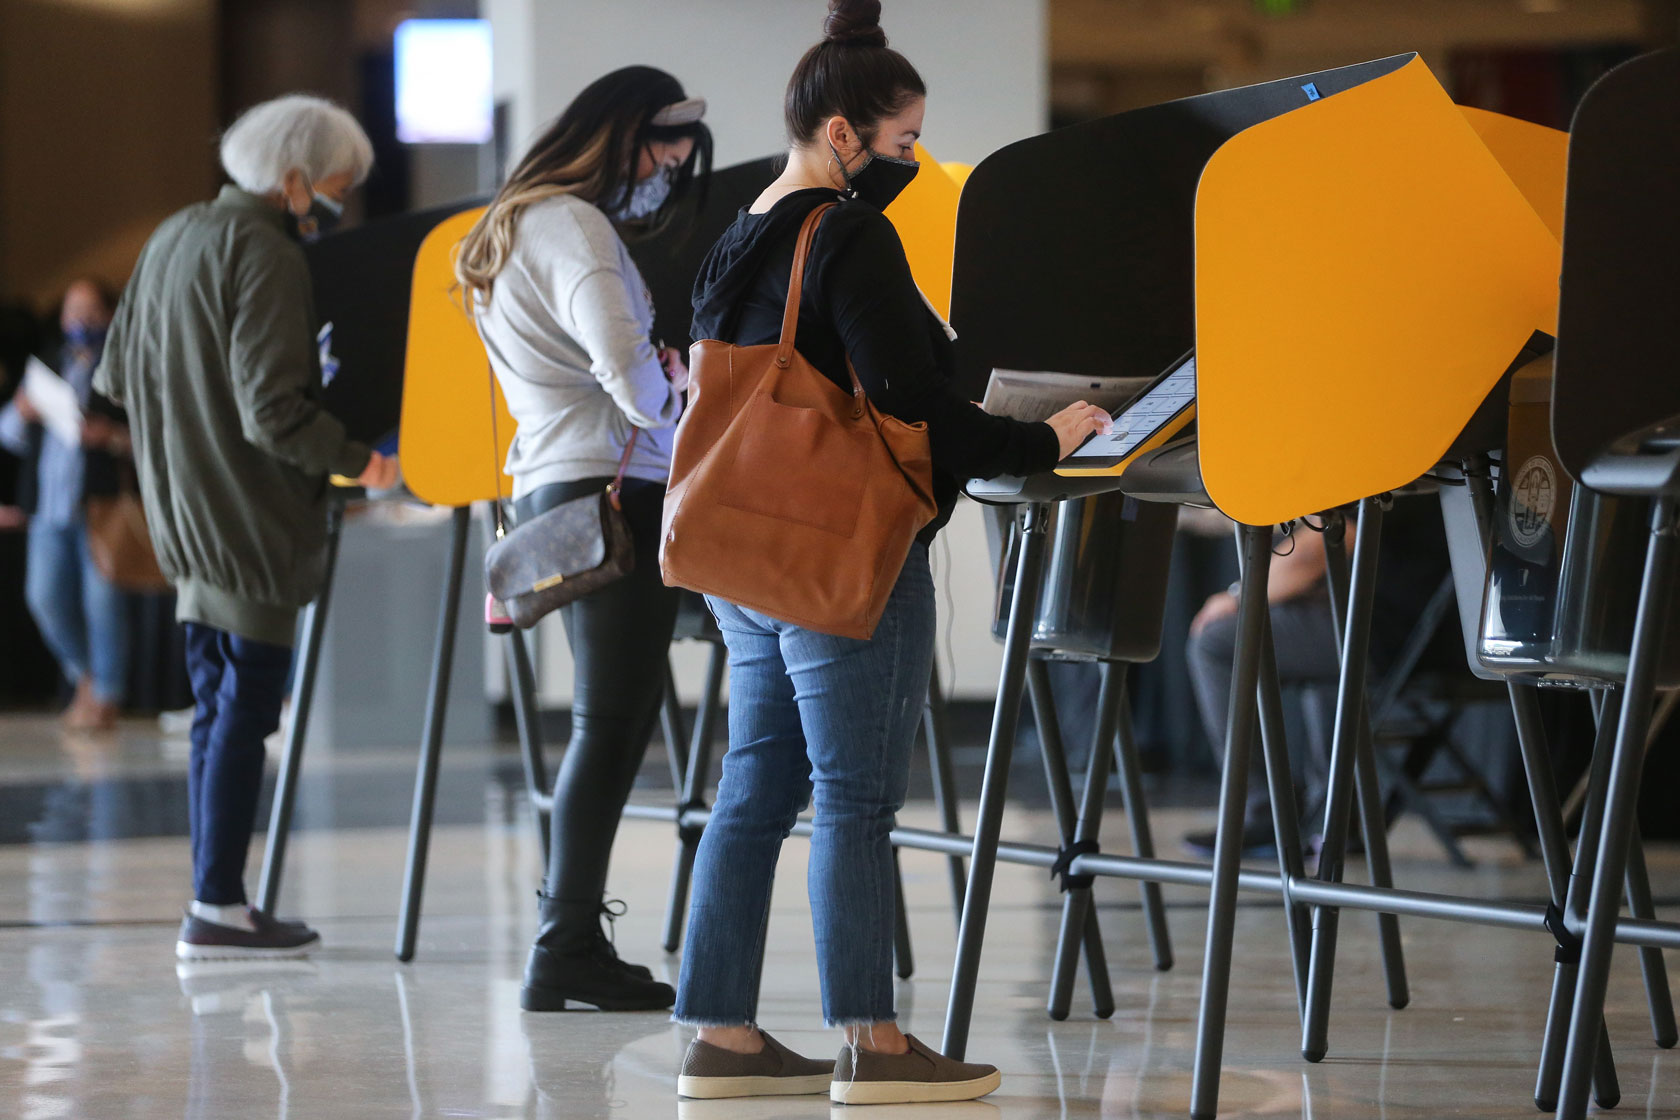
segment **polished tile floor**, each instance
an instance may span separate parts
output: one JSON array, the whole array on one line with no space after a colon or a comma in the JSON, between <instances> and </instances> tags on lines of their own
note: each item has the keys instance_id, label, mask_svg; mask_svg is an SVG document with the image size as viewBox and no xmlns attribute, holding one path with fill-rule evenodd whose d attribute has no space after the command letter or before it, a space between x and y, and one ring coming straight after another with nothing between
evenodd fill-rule
<instances>
[{"instance_id":1,"label":"polished tile floor","mask_svg":"<svg viewBox=\"0 0 1680 1120\"><path fill-rule=\"evenodd\" d=\"M516 1001L539 858L523 802L508 786L509 755L484 750L453 752L443 791L450 822L436 830L418 960L401 966L392 957L411 751L312 756L301 831L294 842L282 909L316 922L326 947L308 963L177 966L171 954L188 864L179 836L182 752L137 723L116 740L62 739L45 720L0 720L0 1021L0 1118L101 1120L383 1117L671 1117L765 1120L830 1116L826 1100L677 1102L673 1078L687 1035L660 1015L521 1014ZM1314 1067L1301 1062L1281 916L1258 897L1241 910L1222 1101L1223 1114L1328 1117L1536 1116L1528 1098L1552 955L1543 938L1441 923L1404 922L1414 999L1401 1013L1384 1006L1369 917L1346 918L1329 1060ZM1001 869L969 1054L1005 1070L1002 1090L977 1104L868 1108L869 1118L1142 1117L1186 1115L1205 911L1199 892L1168 891L1179 965L1166 974L1152 971L1131 883L1098 885L1119 1010L1110 1021L1093 1020L1083 993L1068 1022L1050 1023L1042 1010L1059 899L1041 871ZM793 840L780 866L761 1018L781 1039L812 1054L835 1048L820 1026L804 884L805 842ZM905 853L917 973L898 990L903 1020L932 1043L941 1037L955 931L942 858ZM1617 957L1609 1012L1625 1097L1615 1116L1680 1116L1680 1054L1651 1046L1635 958ZM676 962L657 947L672 846L670 826L630 821L621 830L612 887L631 907L616 934L622 952L675 979ZM1398 873L1406 886L1535 899L1544 888L1540 873L1491 841L1475 844L1476 871L1449 872L1418 831L1398 831ZM1680 851L1655 849L1652 869L1665 916L1678 913ZM1014 811L1005 834L1046 841L1052 833L1042 812ZM1157 814L1158 836L1173 837L1208 814L1180 809ZM930 824L929 806L912 804L907 821ZM336 785L357 791L350 801L324 797Z\"/></svg>"}]
</instances>

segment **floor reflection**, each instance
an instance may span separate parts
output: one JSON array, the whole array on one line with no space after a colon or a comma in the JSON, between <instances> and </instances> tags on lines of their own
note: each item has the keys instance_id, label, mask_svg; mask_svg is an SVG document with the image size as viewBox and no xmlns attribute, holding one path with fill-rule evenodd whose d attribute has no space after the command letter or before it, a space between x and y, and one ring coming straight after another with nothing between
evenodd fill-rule
<instances>
[{"instance_id":1,"label":"floor reflection","mask_svg":"<svg viewBox=\"0 0 1680 1120\"><path fill-rule=\"evenodd\" d=\"M306 993L318 977L318 968L308 961L257 961L249 962L198 962L177 964L177 978L190 1012L191 1062L185 1110L186 1120L221 1120L236 1116L275 1116L283 1120L291 1115L292 1079L288 1071L291 1044L290 1001L295 993Z\"/></svg>"},{"instance_id":2,"label":"floor reflection","mask_svg":"<svg viewBox=\"0 0 1680 1120\"><path fill-rule=\"evenodd\" d=\"M1044 1009L1062 898L1040 870L1000 867L968 1055L1004 1068L1003 1088L985 1101L949 1106L831 1108L826 1098L681 1103L673 1082L689 1035L661 1014L523 1014L518 1007L519 978L534 925L539 853L514 772L462 756L438 799L447 820L434 832L418 958L408 966L392 961L413 756L322 759L316 824L294 837L281 909L320 927L326 947L309 962L206 962L177 968L171 953L188 871L188 847L173 835L180 763L120 737L115 746L81 743L0 754L0 857L0 1119L9 1120L232 1120L458 1116L584 1120L678 1116L692 1120L1078 1120L1185 1116L1188 1104L1206 916L1200 891L1168 890L1168 914L1179 967L1156 973L1133 886L1102 882L1095 891L1118 1012L1098 1022L1082 989L1066 1022L1049 1022ZM1344 920L1328 1061L1302 1063L1294 985L1282 915L1263 899L1239 909L1220 1115L1435 1120L1446 1113L1526 1119L1553 964L1546 939L1422 920L1402 923L1417 985L1411 1007L1395 1013L1385 1005L1373 923L1364 916ZM811 1055L838 1050L836 1033L822 1029L804 879L808 845L792 841L778 867L760 1019L787 1044ZM903 862L918 975L897 987L901 1021L930 1045L941 1039L955 939L944 858L906 852ZM608 888L631 906L616 932L621 953L670 977L678 963L659 949L674 842L671 826L633 820L622 827ZM1653 1049L1635 954L1621 953L1612 972L1609 1018L1628 1117L1680 1115L1680 1053ZM1396 833L1396 875L1410 888L1507 897L1544 897L1545 873L1490 844L1472 872L1442 868L1425 834ZM1054 837L1051 815L1012 805L1006 833L1028 839ZM1653 845L1651 865L1670 917L1680 851ZM1154 822L1164 836L1204 823L1203 814L1161 811ZM906 823L931 824L932 807L913 802Z\"/></svg>"}]
</instances>

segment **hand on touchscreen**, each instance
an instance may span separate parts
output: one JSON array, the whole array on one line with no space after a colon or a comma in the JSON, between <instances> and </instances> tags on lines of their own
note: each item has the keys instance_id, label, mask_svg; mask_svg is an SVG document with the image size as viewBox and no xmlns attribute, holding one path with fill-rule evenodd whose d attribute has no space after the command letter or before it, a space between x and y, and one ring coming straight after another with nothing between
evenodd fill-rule
<instances>
[{"instance_id":1,"label":"hand on touchscreen","mask_svg":"<svg viewBox=\"0 0 1680 1120\"><path fill-rule=\"evenodd\" d=\"M1080 401L1051 416L1047 422L1058 435L1060 458L1064 459L1094 434L1106 434L1112 429L1112 418L1109 412L1099 406Z\"/></svg>"}]
</instances>

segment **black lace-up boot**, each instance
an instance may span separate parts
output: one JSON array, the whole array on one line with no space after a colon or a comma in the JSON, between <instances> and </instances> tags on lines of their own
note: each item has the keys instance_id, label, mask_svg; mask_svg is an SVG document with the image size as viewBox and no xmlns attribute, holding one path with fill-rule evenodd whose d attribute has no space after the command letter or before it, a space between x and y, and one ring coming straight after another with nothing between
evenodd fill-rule
<instances>
[{"instance_id":1,"label":"black lace-up boot","mask_svg":"<svg viewBox=\"0 0 1680 1120\"><path fill-rule=\"evenodd\" d=\"M564 1011L569 1003L593 1006L603 1010L657 1010L669 1008L675 1001L675 991L668 985L652 979L650 969L620 961L611 939L601 926L603 916L609 923L624 913L623 904L596 899L576 902L554 898L539 892L540 925L526 969L520 1005L527 1011Z\"/></svg>"}]
</instances>

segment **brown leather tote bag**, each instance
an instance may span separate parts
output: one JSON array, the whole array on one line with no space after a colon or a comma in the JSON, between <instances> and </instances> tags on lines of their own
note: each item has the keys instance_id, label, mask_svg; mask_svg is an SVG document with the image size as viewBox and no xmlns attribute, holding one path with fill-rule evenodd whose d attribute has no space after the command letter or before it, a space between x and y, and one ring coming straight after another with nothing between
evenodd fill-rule
<instances>
[{"instance_id":1,"label":"brown leather tote bag","mask_svg":"<svg viewBox=\"0 0 1680 1120\"><path fill-rule=\"evenodd\" d=\"M848 394L798 354L795 339L805 265L818 224L832 203L815 208L800 229L779 343L741 347L710 338L692 346L689 405L678 427L664 511L660 561L665 584L696 590L812 630L859 639L869 639L886 607L915 536L936 515L927 425L906 423L880 412L867 398L848 360L852 392Z\"/></svg>"}]
</instances>

